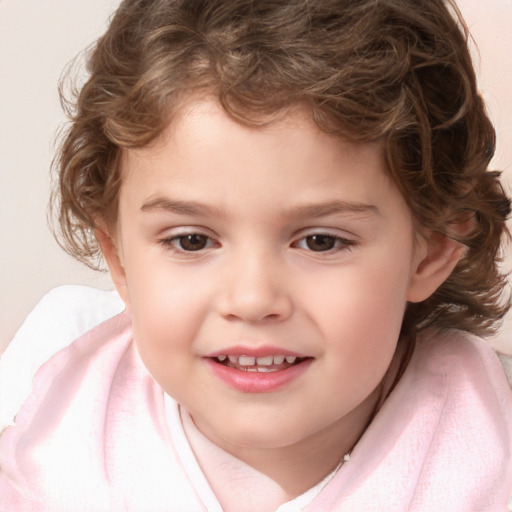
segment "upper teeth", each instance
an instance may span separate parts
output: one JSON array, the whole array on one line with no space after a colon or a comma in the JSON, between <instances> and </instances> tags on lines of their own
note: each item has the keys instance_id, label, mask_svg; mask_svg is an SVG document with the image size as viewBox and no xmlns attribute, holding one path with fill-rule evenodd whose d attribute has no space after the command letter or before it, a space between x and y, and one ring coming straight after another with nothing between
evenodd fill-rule
<instances>
[{"instance_id":1,"label":"upper teeth","mask_svg":"<svg viewBox=\"0 0 512 512\"><path fill-rule=\"evenodd\" d=\"M274 364L277 365L282 364L285 360L290 364L295 362L297 358L296 356L291 356L277 355L273 356L271 355L260 357L249 356L243 355L239 356L235 355L228 355L222 354L217 356L217 359L222 362L228 358L231 363L240 365L241 366L251 366L255 365L262 366L270 366Z\"/></svg>"}]
</instances>

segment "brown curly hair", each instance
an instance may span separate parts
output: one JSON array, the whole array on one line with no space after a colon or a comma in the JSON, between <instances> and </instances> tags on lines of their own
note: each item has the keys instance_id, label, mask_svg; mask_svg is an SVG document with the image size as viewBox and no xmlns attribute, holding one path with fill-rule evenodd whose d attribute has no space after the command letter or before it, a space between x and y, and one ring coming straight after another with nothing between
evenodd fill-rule
<instances>
[{"instance_id":1,"label":"brown curly hair","mask_svg":"<svg viewBox=\"0 0 512 512\"><path fill-rule=\"evenodd\" d=\"M75 257L94 267L102 254L93 233L99 219L114 225L122 173L120 162L123 149L146 146L160 134L191 93L214 95L229 115L242 123L261 127L297 104L306 107L320 130L354 141L364 142L384 138L388 168L419 225L452 238L452 226L466 219L474 219L474 228L459 240L468 249L450 277L428 300L408 307L403 326L456 328L482 335L490 332L509 307L503 296L506 280L498 269L499 253L511 205L499 182L499 173L487 170L495 148L495 134L476 86L476 79L468 49L468 34L456 5L448 0L152 0L124 0L116 12L107 31L87 55L88 80L70 101L61 96L71 121L55 163L60 178L52 202L59 220L61 244Z\"/></svg>"}]
</instances>

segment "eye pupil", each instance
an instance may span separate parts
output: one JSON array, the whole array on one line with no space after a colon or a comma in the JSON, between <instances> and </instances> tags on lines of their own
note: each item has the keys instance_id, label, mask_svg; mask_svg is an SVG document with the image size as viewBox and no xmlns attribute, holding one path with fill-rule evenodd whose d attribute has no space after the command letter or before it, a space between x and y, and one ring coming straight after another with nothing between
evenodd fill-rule
<instances>
[{"instance_id":1,"label":"eye pupil","mask_svg":"<svg viewBox=\"0 0 512 512\"><path fill-rule=\"evenodd\" d=\"M198 234L192 234L179 237L180 246L183 250L190 251L196 251L201 250L205 248L208 242L208 237Z\"/></svg>"},{"instance_id":2,"label":"eye pupil","mask_svg":"<svg viewBox=\"0 0 512 512\"><path fill-rule=\"evenodd\" d=\"M332 249L335 247L336 241L334 237L327 235L323 235L311 235L306 238L306 242L308 249L319 252L322 251L327 251Z\"/></svg>"}]
</instances>

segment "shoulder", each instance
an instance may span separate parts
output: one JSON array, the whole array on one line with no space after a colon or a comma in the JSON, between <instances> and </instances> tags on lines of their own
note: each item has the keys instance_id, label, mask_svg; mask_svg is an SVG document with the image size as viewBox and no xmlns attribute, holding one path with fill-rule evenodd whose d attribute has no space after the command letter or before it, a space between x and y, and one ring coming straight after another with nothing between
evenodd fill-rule
<instances>
[{"instance_id":1,"label":"shoulder","mask_svg":"<svg viewBox=\"0 0 512 512\"><path fill-rule=\"evenodd\" d=\"M181 465L165 419L166 411L161 388L156 384L140 359L133 338L129 313L123 312L101 323L55 354L37 371L29 395L17 413L14 423L6 428L0 437L0 509L6 504L11 511L20 503L17 510L164 510L169 503L175 503L180 510L199 510L196 496Z\"/></svg>"},{"instance_id":2,"label":"shoulder","mask_svg":"<svg viewBox=\"0 0 512 512\"><path fill-rule=\"evenodd\" d=\"M27 317L13 339L11 344L21 345L27 343L34 343L35 340L50 346L57 346L57 344L67 344L86 332L96 325L123 310L124 306L116 291L105 291L86 286L72 285L65 285L54 288L44 295Z\"/></svg>"},{"instance_id":3,"label":"shoulder","mask_svg":"<svg viewBox=\"0 0 512 512\"><path fill-rule=\"evenodd\" d=\"M0 432L11 423L21 404L30 392L33 378L37 370L56 353L100 323L122 311L125 306L115 291L104 291L84 286L67 285L55 288L46 294L27 317L0 359L0 401L2 405L0 412Z\"/></svg>"},{"instance_id":4,"label":"shoulder","mask_svg":"<svg viewBox=\"0 0 512 512\"><path fill-rule=\"evenodd\" d=\"M512 414L512 392L502 365L497 355L488 342L480 338L456 331L450 331L442 333L427 332L419 336L414 357L411 361L410 375L418 380L425 383L426 387L444 395L447 403L456 403L460 411L481 407L479 414L486 414L491 422L494 416L497 424L501 422L503 430L510 434L510 418ZM467 415L461 415L461 421L468 423L472 420Z\"/></svg>"},{"instance_id":5,"label":"shoulder","mask_svg":"<svg viewBox=\"0 0 512 512\"><path fill-rule=\"evenodd\" d=\"M424 372L429 375L435 375L452 383L456 383L457 380L470 381L476 386L485 386L499 394L510 395L510 390L504 369L496 353L488 342L482 339L459 331L450 331L439 333L431 331L420 334L418 339L416 351L417 364L423 367Z\"/></svg>"},{"instance_id":6,"label":"shoulder","mask_svg":"<svg viewBox=\"0 0 512 512\"><path fill-rule=\"evenodd\" d=\"M439 509L478 510L503 510L512 488L512 431L510 421L512 417L512 393L497 355L486 341L457 331L439 333L431 331L419 335L414 354L401 380L389 398L386 420L393 422L399 434L397 443L401 448L399 460L410 458L411 467L417 464L418 478L414 498L415 510L432 510L431 505L438 502Z\"/></svg>"},{"instance_id":7,"label":"shoulder","mask_svg":"<svg viewBox=\"0 0 512 512\"><path fill-rule=\"evenodd\" d=\"M497 355L487 341L456 331L443 333L422 335L418 341L416 352L406 380L416 383L415 390L423 394L422 405L424 413L435 417L443 439L449 439L451 448L455 451L459 446L459 461L470 455L473 460L467 462L466 467L475 464L475 472L482 471L487 467L490 472L502 467L501 479L508 479L508 485L512 488L512 468L509 463L512 452L512 393L503 368ZM430 403L435 405L430 410L425 406Z\"/></svg>"},{"instance_id":8,"label":"shoulder","mask_svg":"<svg viewBox=\"0 0 512 512\"><path fill-rule=\"evenodd\" d=\"M112 390L113 378L119 371L122 362L128 360L128 374L131 370L130 362L133 358L133 348L130 319L128 313L121 313L99 324L53 355L38 368L29 386L28 392L0 436L0 465L4 470L4 464L16 466L22 458L19 454L46 435L48 439L43 444L48 445L50 440L67 425L67 430L78 439L80 430L86 424L90 425L95 415L103 417L102 408L105 408Z\"/></svg>"}]
</instances>

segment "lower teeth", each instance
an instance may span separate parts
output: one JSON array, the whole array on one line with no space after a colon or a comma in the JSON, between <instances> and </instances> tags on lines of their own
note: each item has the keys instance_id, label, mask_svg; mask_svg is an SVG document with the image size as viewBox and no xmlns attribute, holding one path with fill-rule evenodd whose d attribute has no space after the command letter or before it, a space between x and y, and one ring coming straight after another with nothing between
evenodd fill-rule
<instances>
[{"instance_id":1,"label":"lower teeth","mask_svg":"<svg viewBox=\"0 0 512 512\"><path fill-rule=\"evenodd\" d=\"M239 370L250 372L266 373L278 371L278 369L275 369L263 367L240 367Z\"/></svg>"}]
</instances>

